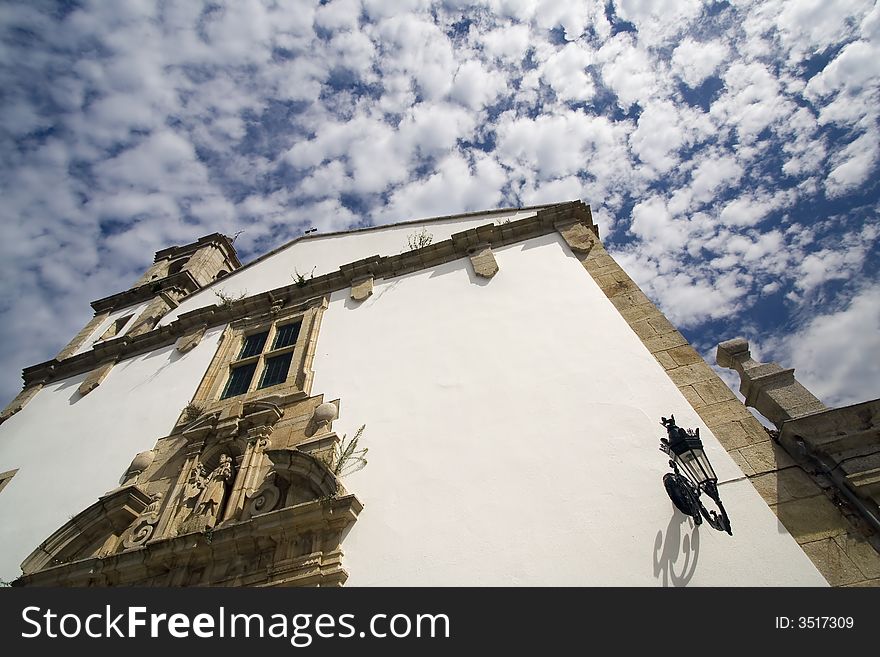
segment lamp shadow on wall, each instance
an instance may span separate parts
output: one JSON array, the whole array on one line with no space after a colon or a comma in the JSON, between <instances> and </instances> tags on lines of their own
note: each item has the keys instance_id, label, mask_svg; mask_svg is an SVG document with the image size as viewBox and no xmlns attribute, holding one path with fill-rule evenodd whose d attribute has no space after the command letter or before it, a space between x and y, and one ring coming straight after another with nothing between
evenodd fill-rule
<instances>
[{"instance_id":1,"label":"lamp shadow on wall","mask_svg":"<svg viewBox=\"0 0 880 657\"><path fill-rule=\"evenodd\" d=\"M658 579L662 578L662 586L667 587L686 587L695 573L698 561L700 544L699 528L686 516L676 509L670 519L664 535L664 531L658 531L654 545L653 559L654 577Z\"/></svg>"}]
</instances>

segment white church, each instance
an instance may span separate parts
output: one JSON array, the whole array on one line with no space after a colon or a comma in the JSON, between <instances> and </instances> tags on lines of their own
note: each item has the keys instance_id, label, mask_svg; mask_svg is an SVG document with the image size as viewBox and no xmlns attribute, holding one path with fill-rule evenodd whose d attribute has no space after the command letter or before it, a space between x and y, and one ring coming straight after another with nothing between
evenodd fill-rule
<instances>
[{"instance_id":1,"label":"white church","mask_svg":"<svg viewBox=\"0 0 880 657\"><path fill-rule=\"evenodd\" d=\"M216 234L157 252L154 264L130 288L93 302L94 318L54 359L24 369L24 389L0 416L0 579L18 586L685 586L817 586L872 583L876 552L845 513L829 519L832 533L809 524L833 503L790 457L604 250L588 205L576 202L430 218L336 233L309 233L242 266L228 237ZM857 569L845 582L828 557L835 544Z\"/></svg>"}]
</instances>

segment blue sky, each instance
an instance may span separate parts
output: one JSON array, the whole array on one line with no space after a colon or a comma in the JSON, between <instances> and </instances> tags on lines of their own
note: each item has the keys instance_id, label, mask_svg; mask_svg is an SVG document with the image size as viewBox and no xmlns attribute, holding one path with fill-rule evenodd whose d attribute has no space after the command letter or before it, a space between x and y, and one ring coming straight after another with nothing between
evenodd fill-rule
<instances>
[{"instance_id":1,"label":"blue sky","mask_svg":"<svg viewBox=\"0 0 880 657\"><path fill-rule=\"evenodd\" d=\"M711 363L716 342L740 335L751 339L755 356L797 368L799 378L827 403L836 405L876 397L880 388L880 276L878 272L878 157L880 153L880 7L861 0L702 2L694 0L622 0L578 3L565 0L381 0L168 2L25 2L0 5L0 184L2 192L0 394L5 401L18 392L21 368L51 358L91 318L90 301L126 288L144 271L156 250L216 231L234 235L242 260L251 259L314 226L323 231L483 209L579 199L590 203L608 249Z\"/></svg>"}]
</instances>

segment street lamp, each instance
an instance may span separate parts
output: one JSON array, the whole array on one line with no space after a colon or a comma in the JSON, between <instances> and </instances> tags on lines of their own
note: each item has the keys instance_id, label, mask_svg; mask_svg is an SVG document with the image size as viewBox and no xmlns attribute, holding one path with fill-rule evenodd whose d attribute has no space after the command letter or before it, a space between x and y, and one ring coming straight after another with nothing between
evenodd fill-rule
<instances>
[{"instance_id":1,"label":"street lamp","mask_svg":"<svg viewBox=\"0 0 880 657\"><path fill-rule=\"evenodd\" d=\"M674 505L683 513L692 517L696 525L701 524L703 517L714 529L732 534L730 521L721 502L717 486L717 477L705 453L699 435L699 430L684 429L676 426L674 416L668 418L661 418L661 423L667 430L668 438L661 438L660 450L671 457L669 464L674 471L663 476L663 481L667 492ZM716 504L721 513L705 509L699 498L704 491Z\"/></svg>"}]
</instances>

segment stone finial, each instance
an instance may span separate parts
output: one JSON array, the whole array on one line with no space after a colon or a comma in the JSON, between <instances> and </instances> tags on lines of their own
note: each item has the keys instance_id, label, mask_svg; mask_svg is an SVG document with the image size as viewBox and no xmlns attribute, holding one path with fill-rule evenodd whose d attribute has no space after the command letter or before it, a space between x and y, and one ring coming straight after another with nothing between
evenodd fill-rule
<instances>
[{"instance_id":1,"label":"stone finial","mask_svg":"<svg viewBox=\"0 0 880 657\"><path fill-rule=\"evenodd\" d=\"M737 338L720 343L716 352L716 361L719 366L729 369L735 369L738 371L744 367L746 363L756 363L751 358L748 341L743 338Z\"/></svg>"},{"instance_id":2,"label":"stone finial","mask_svg":"<svg viewBox=\"0 0 880 657\"><path fill-rule=\"evenodd\" d=\"M745 397L746 405L753 407L780 428L785 421L819 412L827 408L794 377L794 369L785 369L776 363L761 363L751 358L748 341L742 338L737 338L719 343L716 353L716 361L719 366L737 371L740 376L740 391Z\"/></svg>"}]
</instances>

